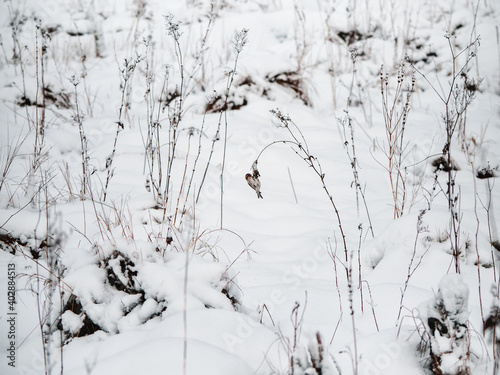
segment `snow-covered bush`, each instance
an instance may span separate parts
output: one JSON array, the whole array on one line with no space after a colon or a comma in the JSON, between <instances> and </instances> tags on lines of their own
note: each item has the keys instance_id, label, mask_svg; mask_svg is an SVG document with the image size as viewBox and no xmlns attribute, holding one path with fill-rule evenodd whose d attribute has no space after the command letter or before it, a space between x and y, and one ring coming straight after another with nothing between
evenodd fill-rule
<instances>
[{"instance_id":1,"label":"snow-covered bush","mask_svg":"<svg viewBox=\"0 0 500 375\"><path fill-rule=\"evenodd\" d=\"M332 375L337 373L333 371L334 365L331 359L328 355L327 349L324 344L321 336L318 331L315 336L309 342L307 346L299 344L296 349L293 356L292 373L294 375Z\"/></svg>"},{"instance_id":2,"label":"snow-covered bush","mask_svg":"<svg viewBox=\"0 0 500 375\"><path fill-rule=\"evenodd\" d=\"M86 336L100 330L108 333L115 334L143 324L151 319L164 317L181 312L185 308L191 309L216 308L228 310L237 310L240 305L240 295L230 271L221 263L209 261L191 253L180 253L172 252L162 255L144 246L142 258L136 250L110 248L105 256L86 266L69 273L66 282L76 287L63 308L60 329L64 330L66 343L75 337ZM188 257L188 276L185 280L186 257ZM187 292L185 297L183 291L185 281L187 285ZM186 298L187 306L183 305Z\"/></svg>"},{"instance_id":3,"label":"snow-covered bush","mask_svg":"<svg viewBox=\"0 0 500 375\"><path fill-rule=\"evenodd\" d=\"M444 276L439 285L439 289L435 297L421 304L418 311L426 332L422 335L421 349L427 351L429 355L429 368L432 374L439 375L463 375L470 374L469 366L470 350L468 320L468 310L469 289L459 274L452 274Z\"/></svg>"}]
</instances>

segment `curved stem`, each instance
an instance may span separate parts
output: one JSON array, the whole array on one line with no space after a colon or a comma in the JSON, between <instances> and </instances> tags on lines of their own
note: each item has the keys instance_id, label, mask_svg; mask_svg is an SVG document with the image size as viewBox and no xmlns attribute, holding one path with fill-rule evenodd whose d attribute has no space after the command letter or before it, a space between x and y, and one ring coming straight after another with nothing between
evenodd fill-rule
<instances>
[{"instance_id":1,"label":"curved stem","mask_svg":"<svg viewBox=\"0 0 500 375\"><path fill-rule=\"evenodd\" d=\"M324 180L325 175L322 171L321 165L318 160L308 152L308 150L303 148L299 142L293 141L281 140L279 141L275 141L269 144L263 148L257 157L255 161L255 165L258 164L258 160L261 156L265 150L276 144L282 143L287 144L291 144L297 146L300 150L294 150L297 155L301 156L300 153L301 152L305 155L301 157L313 170L319 178L322 184L323 189L327 195L333 208L336 215L340 231L342 237L343 245L345 253L345 260L348 261L348 252L345 234L343 230L340 214L334 201L332 195L328 189Z\"/></svg>"}]
</instances>

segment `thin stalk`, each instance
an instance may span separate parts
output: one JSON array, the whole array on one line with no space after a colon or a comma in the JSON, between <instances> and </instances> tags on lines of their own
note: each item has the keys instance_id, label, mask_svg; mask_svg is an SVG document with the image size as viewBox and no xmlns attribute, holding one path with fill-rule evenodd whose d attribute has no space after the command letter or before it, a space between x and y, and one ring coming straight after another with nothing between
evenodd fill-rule
<instances>
[{"instance_id":1,"label":"thin stalk","mask_svg":"<svg viewBox=\"0 0 500 375\"><path fill-rule=\"evenodd\" d=\"M119 134L124 128L124 124L122 118L125 109L127 108L126 97L127 88L129 87L129 82L131 79L135 70L136 65L140 60L139 56L135 61L128 59L124 59L124 66L121 72L122 77L123 81L120 85L121 89L121 103L119 108L119 112L115 136L111 155L106 159L106 165L107 175L103 195L103 201L105 201L107 196L108 188L109 183L113 175L113 171L112 166L116 152L116 148Z\"/></svg>"},{"instance_id":2,"label":"thin stalk","mask_svg":"<svg viewBox=\"0 0 500 375\"><path fill-rule=\"evenodd\" d=\"M285 140L272 142L263 148L257 157L252 167L256 170L257 168L258 161L263 152L273 145L279 143L290 144L293 150L299 157L305 161L307 165L311 168L321 181L322 187L326 194L334 210L337 220L342 239L346 263L348 260L348 249L340 215L332 195L327 186L325 180L325 174L318 159L311 154L308 149L307 144L304 147L290 127L292 124L295 128L299 128L291 119L289 116L282 114L280 110L271 110L270 112L278 119L282 127L288 130L294 141ZM300 133L304 141L305 139L301 133Z\"/></svg>"},{"instance_id":3,"label":"thin stalk","mask_svg":"<svg viewBox=\"0 0 500 375\"><path fill-rule=\"evenodd\" d=\"M352 358L353 366L353 375L358 375L358 352L357 343L356 326L354 306L354 302L353 293L354 295L353 286L353 278L352 261L353 253L352 251L349 263L348 272L348 289L349 307L350 311L352 328L353 338L354 354L354 358Z\"/></svg>"},{"instance_id":4,"label":"thin stalk","mask_svg":"<svg viewBox=\"0 0 500 375\"><path fill-rule=\"evenodd\" d=\"M224 176L226 159L227 145L228 127L227 110L227 106L229 97L229 93L235 77L238 60L240 54L243 48L247 42L247 36L248 30L244 29L236 33L235 38L233 42L236 53L233 69L228 73L228 78L226 87L225 98L225 104L220 114L219 121L219 128L221 120L223 114L224 116L224 132L223 155L221 171L220 178L221 189L220 190L220 228L223 229L223 209L224 187Z\"/></svg>"},{"instance_id":5,"label":"thin stalk","mask_svg":"<svg viewBox=\"0 0 500 375\"><path fill-rule=\"evenodd\" d=\"M186 175L188 164L188 160L190 152L191 144L191 138L194 134L193 131L189 131L188 140L188 145L186 153L184 169L179 192L177 200L175 212L173 222L175 226L175 224L177 220L177 218L180 202L180 201L185 183ZM181 216L185 213L181 212Z\"/></svg>"}]
</instances>

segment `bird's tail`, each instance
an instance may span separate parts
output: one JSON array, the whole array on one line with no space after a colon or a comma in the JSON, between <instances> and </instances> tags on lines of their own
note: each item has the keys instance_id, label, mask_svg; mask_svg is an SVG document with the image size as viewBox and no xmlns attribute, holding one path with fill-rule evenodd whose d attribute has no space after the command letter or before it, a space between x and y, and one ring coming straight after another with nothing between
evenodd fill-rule
<instances>
[{"instance_id":1,"label":"bird's tail","mask_svg":"<svg viewBox=\"0 0 500 375\"><path fill-rule=\"evenodd\" d=\"M258 198L264 199L263 198L263 197L260 191L257 191L257 194Z\"/></svg>"}]
</instances>

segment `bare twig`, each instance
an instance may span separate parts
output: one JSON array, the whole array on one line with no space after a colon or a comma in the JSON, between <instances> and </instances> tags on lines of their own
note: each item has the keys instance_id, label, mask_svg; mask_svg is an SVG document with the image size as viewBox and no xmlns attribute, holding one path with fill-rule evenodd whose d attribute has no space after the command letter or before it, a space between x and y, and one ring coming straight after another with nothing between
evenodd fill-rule
<instances>
[{"instance_id":1,"label":"bare twig","mask_svg":"<svg viewBox=\"0 0 500 375\"><path fill-rule=\"evenodd\" d=\"M252 168L257 171L258 160L265 150L275 144L282 143L291 145L294 152L311 167L320 180L323 188L334 210L337 220L342 239L346 262L348 259L348 249L340 215L334 200L325 182L325 174L324 174L319 160L310 153L304 137L299 130L301 141L291 127L292 125L295 129L299 129L297 125L292 120L289 116L285 115L278 109L270 111L279 122L280 126L286 129L291 136L293 140L285 140L272 142L262 149L255 161Z\"/></svg>"}]
</instances>

